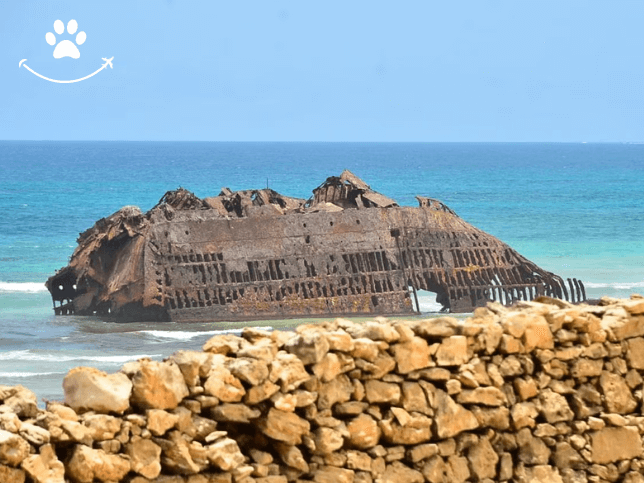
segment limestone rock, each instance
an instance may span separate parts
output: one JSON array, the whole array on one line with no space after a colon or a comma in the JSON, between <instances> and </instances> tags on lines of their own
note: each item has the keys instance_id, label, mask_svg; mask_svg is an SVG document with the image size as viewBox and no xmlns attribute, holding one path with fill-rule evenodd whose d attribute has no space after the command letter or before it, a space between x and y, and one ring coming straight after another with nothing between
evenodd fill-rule
<instances>
[{"instance_id":1,"label":"limestone rock","mask_svg":"<svg viewBox=\"0 0 644 483\"><path fill-rule=\"evenodd\" d=\"M303 363L296 355L288 353L284 351L279 351L270 365L269 379L271 382L280 384L283 392L287 392L296 389L303 383L307 381L311 377L306 370Z\"/></svg>"},{"instance_id":2,"label":"limestone rock","mask_svg":"<svg viewBox=\"0 0 644 483\"><path fill-rule=\"evenodd\" d=\"M210 369L212 362L212 354L205 352L189 350L182 350L176 352L170 356L168 360L174 362L180 369L184 377L186 384L191 387L200 385L200 377L206 377Z\"/></svg>"},{"instance_id":3,"label":"limestone rock","mask_svg":"<svg viewBox=\"0 0 644 483\"><path fill-rule=\"evenodd\" d=\"M121 430L121 420L113 416L102 414L96 414L92 415L85 415L83 418L83 423L90 431L90 437L95 441L101 441L113 439L117 433Z\"/></svg>"},{"instance_id":4,"label":"limestone rock","mask_svg":"<svg viewBox=\"0 0 644 483\"><path fill-rule=\"evenodd\" d=\"M396 362L398 374L407 374L415 370L422 369L430 366L430 352L429 347L426 341L419 337L414 337L409 340L404 342L399 342L392 347L393 354Z\"/></svg>"},{"instance_id":5,"label":"limestone rock","mask_svg":"<svg viewBox=\"0 0 644 483\"><path fill-rule=\"evenodd\" d=\"M80 483L91 483L95 480L108 481L121 481L131 468L129 461L121 456L108 454L101 450L93 449L84 445L76 445L71 458L66 465L66 476L68 476L74 481Z\"/></svg>"},{"instance_id":6,"label":"limestone rock","mask_svg":"<svg viewBox=\"0 0 644 483\"><path fill-rule=\"evenodd\" d=\"M221 335L216 335L211 338L204 344L203 349L204 352L209 352L215 354L221 354L225 356L231 353L236 353L245 347L249 345L248 341L241 337L231 334L219 334Z\"/></svg>"},{"instance_id":7,"label":"limestone rock","mask_svg":"<svg viewBox=\"0 0 644 483\"><path fill-rule=\"evenodd\" d=\"M599 383L605 397L604 402L607 412L611 413L626 414L633 412L637 406L637 403L633 397L627 384L619 375L604 371L599 378Z\"/></svg>"},{"instance_id":8,"label":"limestone rock","mask_svg":"<svg viewBox=\"0 0 644 483\"><path fill-rule=\"evenodd\" d=\"M32 391L20 385L14 386L8 386L0 385L0 401L2 401L4 406L8 408L19 417L26 418L35 417L37 414L37 397Z\"/></svg>"},{"instance_id":9,"label":"limestone rock","mask_svg":"<svg viewBox=\"0 0 644 483\"><path fill-rule=\"evenodd\" d=\"M274 408L271 408L266 416L259 421L259 428L264 434L276 440L284 442L291 445L300 444L302 441L302 436L310 431L310 423L294 413L285 412Z\"/></svg>"},{"instance_id":10,"label":"limestone rock","mask_svg":"<svg viewBox=\"0 0 644 483\"><path fill-rule=\"evenodd\" d=\"M184 397L188 396L189 392L183 375L178 365L172 362L160 362L143 359L130 365L128 370L133 386L131 400L132 404L144 409L175 409Z\"/></svg>"},{"instance_id":11,"label":"limestone rock","mask_svg":"<svg viewBox=\"0 0 644 483\"><path fill-rule=\"evenodd\" d=\"M226 404L218 405L211 410L212 416L215 421L242 423L249 423L253 420L258 418L261 414L261 411L254 409L242 404L224 403Z\"/></svg>"},{"instance_id":12,"label":"limestone rock","mask_svg":"<svg viewBox=\"0 0 644 483\"><path fill-rule=\"evenodd\" d=\"M101 413L122 413L130 407L130 396L132 389L132 383L124 373L109 374L90 367L78 367L69 371L63 381L63 386L66 404L76 411L93 411Z\"/></svg>"},{"instance_id":13,"label":"limestone rock","mask_svg":"<svg viewBox=\"0 0 644 483\"><path fill-rule=\"evenodd\" d=\"M462 406L456 403L448 394L441 390L436 390L436 412L435 421L438 438L444 439L452 437L462 432L478 428L479 424L477 419L471 411L467 410Z\"/></svg>"},{"instance_id":14,"label":"limestone rock","mask_svg":"<svg viewBox=\"0 0 644 483\"><path fill-rule=\"evenodd\" d=\"M467 341L466 336L454 335L443 340L438 348L435 356L437 364L440 366L458 366L466 363L469 359Z\"/></svg>"},{"instance_id":15,"label":"limestone rock","mask_svg":"<svg viewBox=\"0 0 644 483\"><path fill-rule=\"evenodd\" d=\"M302 334L297 335L289 340L284 346L287 351L295 355L301 360L304 365L315 364L320 362L329 349L329 344L323 332L309 331Z\"/></svg>"},{"instance_id":16,"label":"limestone rock","mask_svg":"<svg viewBox=\"0 0 644 483\"><path fill-rule=\"evenodd\" d=\"M315 444L315 453L324 455L326 454L330 454L341 448L345 442L341 432L331 428L325 427L319 427L313 433L313 440Z\"/></svg>"},{"instance_id":17,"label":"limestone rock","mask_svg":"<svg viewBox=\"0 0 644 483\"><path fill-rule=\"evenodd\" d=\"M312 480L317 483L354 483L354 472L346 469L329 466L321 466L315 473Z\"/></svg>"},{"instance_id":18,"label":"limestone rock","mask_svg":"<svg viewBox=\"0 0 644 483\"><path fill-rule=\"evenodd\" d=\"M380 438L381 432L377 422L369 414L361 414L347 423L347 429L349 433L348 442L350 446L360 449L372 448L378 444Z\"/></svg>"},{"instance_id":19,"label":"limestone rock","mask_svg":"<svg viewBox=\"0 0 644 483\"><path fill-rule=\"evenodd\" d=\"M64 474L65 476L65 469L63 463L59 461L51 445L47 444L41 447L38 455L35 454L28 457L22 462L22 467L35 483L65 483ZM0 469L0 481L14 482L14 479L2 479L2 472Z\"/></svg>"},{"instance_id":20,"label":"limestone rock","mask_svg":"<svg viewBox=\"0 0 644 483\"><path fill-rule=\"evenodd\" d=\"M288 466L296 469L302 472L309 472L309 465L305 459L301 451L297 446L289 445L282 443L276 443L275 448L281 460Z\"/></svg>"},{"instance_id":21,"label":"limestone rock","mask_svg":"<svg viewBox=\"0 0 644 483\"><path fill-rule=\"evenodd\" d=\"M138 474L150 479L156 478L160 474L161 470L160 456L162 451L160 446L148 439L137 438L125 446L126 454L130 457L131 465L131 469Z\"/></svg>"},{"instance_id":22,"label":"limestone rock","mask_svg":"<svg viewBox=\"0 0 644 483\"><path fill-rule=\"evenodd\" d=\"M50 442L51 436L49 431L39 426L29 423L23 422L20 426L19 434L30 443L37 447L41 446Z\"/></svg>"},{"instance_id":23,"label":"limestone rock","mask_svg":"<svg viewBox=\"0 0 644 483\"><path fill-rule=\"evenodd\" d=\"M9 483L24 483L26 478L25 471L21 469L14 468L0 464L0 481ZM50 483L45 480L38 480L34 479L35 483ZM58 480L52 480L51 483L64 483L63 479Z\"/></svg>"},{"instance_id":24,"label":"limestone rock","mask_svg":"<svg viewBox=\"0 0 644 483\"><path fill-rule=\"evenodd\" d=\"M207 379L204 385L205 392L210 395L215 397L224 402L237 402L241 401L246 392L240 380L232 374L230 370L225 366L226 360L224 356L218 355L214 355L212 366Z\"/></svg>"},{"instance_id":25,"label":"limestone rock","mask_svg":"<svg viewBox=\"0 0 644 483\"><path fill-rule=\"evenodd\" d=\"M180 432L176 431L169 431L167 438L153 438L153 442L157 444L162 449L161 460L161 464L163 469L175 474L183 474L188 475L197 473L202 469L192 457L190 444L183 438Z\"/></svg>"},{"instance_id":26,"label":"limestone rock","mask_svg":"<svg viewBox=\"0 0 644 483\"><path fill-rule=\"evenodd\" d=\"M24 439L19 436L4 430L0 430L0 464L16 467L29 455L29 444Z\"/></svg>"},{"instance_id":27,"label":"limestone rock","mask_svg":"<svg viewBox=\"0 0 644 483\"><path fill-rule=\"evenodd\" d=\"M590 443L591 458L592 462L598 464L606 464L615 462L621 460L639 457L642 453L642 442L636 427L625 426L627 427L607 427L599 431L590 433L591 445Z\"/></svg>"},{"instance_id":28,"label":"limestone rock","mask_svg":"<svg viewBox=\"0 0 644 483\"><path fill-rule=\"evenodd\" d=\"M161 409L150 409L146 411L147 419L147 428L154 436L161 436L178 423L179 417Z\"/></svg>"},{"instance_id":29,"label":"limestone rock","mask_svg":"<svg viewBox=\"0 0 644 483\"><path fill-rule=\"evenodd\" d=\"M385 473L377 480L381 483L423 483L425 480L422 473L409 467L398 461L396 461L386 466Z\"/></svg>"},{"instance_id":30,"label":"limestone rock","mask_svg":"<svg viewBox=\"0 0 644 483\"><path fill-rule=\"evenodd\" d=\"M471 473L477 477L479 481L488 478L495 478L497 473L496 468L499 458L497 454L492 447L488 439L482 438L474 445L468 449L467 454Z\"/></svg>"},{"instance_id":31,"label":"limestone rock","mask_svg":"<svg viewBox=\"0 0 644 483\"><path fill-rule=\"evenodd\" d=\"M574 415L573 411L571 410L565 397L560 394L558 394L549 389L546 389L539 394L539 399L540 403L539 410L548 423L554 423L562 421L569 421L573 419Z\"/></svg>"},{"instance_id":32,"label":"limestone rock","mask_svg":"<svg viewBox=\"0 0 644 483\"><path fill-rule=\"evenodd\" d=\"M238 357L238 358L227 360L225 364L228 370L237 378L248 383L253 386L259 385L266 380L269 374L268 366L266 361L254 358L246 357Z\"/></svg>"},{"instance_id":33,"label":"limestone rock","mask_svg":"<svg viewBox=\"0 0 644 483\"><path fill-rule=\"evenodd\" d=\"M398 384L379 381L379 380L367 380L364 385L365 389L365 395L368 402L373 403L381 403L398 404L401 398L401 389Z\"/></svg>"},{"instance_id":34,"label":"limestone rock","mask_svg":"<svg viewBox=\"0 0 644 483\"><path fill-rule=\"evenodd\" d=\"M461 404L475 404L489 406L500 406L507 403L506 395L499 389L490 385L489 387L478 387L472 390L466 390L459 393L457 397L457 402Z\"/></svg>"},{"instance_id":35,"label":"limestone rock","mask_svg":"<svg viewBox=\"0 0 644 483\"><path fill-rule=\"evenodd\" d=\"M528 428L524 428L517 433L517 443L519 446L519 460L528 465L544 465L548 463L551 452L542 440L533 436Z\"/></svg>"},{"instance_id":36,"label":"limestone rock","mask_svg":"<svg viewBox=\"0 0 644 483\"><path fill-rule=\"evenodd\" d=\"M525 468L525 477L519 481L524 481L527 483L565 483L556 468L548 465L537 465L535 466Z\"/></svg>"},{"instance_id":37,"label":"limestone rock","mask_svg":"<svg viewBox=\"0 0 644 483\"><path fill-rule=\"evenodd\" d=\"M223 438L207 447L207 455L209 462L224 471L230 471L236 469L244 463L244 455L242 454L236 441L235 441L230 438Z\"/></svg>"},{"instance_id":38,"label":"limestone rock","mask_svg":"<svg viewBox=\"0 0 644 483\"><path fill-rule=\"evenodd\" d=\"M390 419L383 420L379 422L384 440L391 444L415 445L429 441L432 435L431 430L431 419L421 416L411 417L407 414L408 417L402 422L397 422Z\"/></svg>"},{"instance_id":39,"label":"limestone rock","mask_svg":"<svg viewBox=\"0 0 644 483\"><path fill-rule=\"evenodd\" d=\"M317 401L318 409L322 410L332 408L337 403L341 403L349 401L354 391L354 386L346 375L342 374L331 381L320 385L318 389L318 399Z\"/></svg>"}]
</instances>

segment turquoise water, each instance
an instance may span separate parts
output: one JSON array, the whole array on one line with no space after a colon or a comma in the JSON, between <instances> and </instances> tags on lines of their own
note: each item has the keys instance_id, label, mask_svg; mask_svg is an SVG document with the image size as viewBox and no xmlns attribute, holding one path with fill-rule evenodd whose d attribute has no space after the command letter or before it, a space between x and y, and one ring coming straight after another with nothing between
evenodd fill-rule
<instances>
[{"instance_id":1,"label":"turquoise water","mask_svg":"<svg viewBox=\"0 0 644 483\"><path fill-rule=\"evenodd\" d=\"M168 191L183 186L201 197L217 195L223 185L235 190L269 186L286 195L308 198L316 186L347 167L373 187L404 205L416 205L415 194L439 198L470 223L500 238L537 264L564 277L575 277L584 281L589 297L624 296L644 290L644 144L556 144L290 143L0 142L0 319L3 329L0 339L0 384L25 384L46 398L61 398L60 380L69 368L85 364L115 372L124 361L144 355L162 358L181 348L197 348L217 330L230 330L233 326L222 324L179 325L175 324L112 324L85 317L53 317L50 298L43 285L47 277L66 264L75 246L78 234L125 205L136 205L147 211ZM428 311L435 307L428 295L423 295L422 304Z\"/></svg>"}]
</instances>

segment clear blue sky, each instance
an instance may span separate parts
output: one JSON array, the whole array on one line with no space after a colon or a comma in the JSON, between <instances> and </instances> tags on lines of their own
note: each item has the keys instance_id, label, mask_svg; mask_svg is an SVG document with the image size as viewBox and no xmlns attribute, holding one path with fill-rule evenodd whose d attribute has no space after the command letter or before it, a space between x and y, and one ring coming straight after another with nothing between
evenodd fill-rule
<instances>
[{"instance_id":1,"label":"clear blue sky","mask_svg":"<svg viewBox=\"0 0 644 483\"><path fill-rule=\"evenodd\" d=\"M643 141L644 111L644 1L453 1L322 1L116 0L104 1L0 0L0 139L75 140L340 141ZM44 40L57 18L66 22L73 18L87 35L79 59L53 59L53 48ZM54 79L72 79L85 76L101 66L101 58L114 56L114 66L81 83L64 85L47 82L18 66L22 58L31 69Z\"/></svg>"}]
</instances>

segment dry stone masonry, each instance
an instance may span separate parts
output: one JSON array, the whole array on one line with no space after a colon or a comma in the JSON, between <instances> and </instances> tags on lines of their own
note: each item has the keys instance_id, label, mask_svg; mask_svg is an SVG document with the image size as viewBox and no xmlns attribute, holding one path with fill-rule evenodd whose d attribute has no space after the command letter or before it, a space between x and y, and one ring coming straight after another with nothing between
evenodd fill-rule
<instances>
[{"instance_id":1,"label":"dry stone masonry","mask_svg":"<svg viewBox=\"0 0 644 483\"><path fill-rule=\"evenodd\" d=\"M163 362L142 359L125 365L119 373L109 375L92 368L79 367L69 372L64 381L65 402L48 402L45 411L38 408L35 394L25 388L0 386L0 482L72 483L282 483L311 481L321 483L559 482L564 483L605 482L644 483L643 435L644 297L634 296L627 300L604 298L598 306L576 305L545 297L508 308L493 302L464 321L446 317L425 320L354 322L341 319L319 325L304 325L291 332L245 329L241 336L219 335L209 340L201 351L179 351Z\"/></svg>"}]
</instances>

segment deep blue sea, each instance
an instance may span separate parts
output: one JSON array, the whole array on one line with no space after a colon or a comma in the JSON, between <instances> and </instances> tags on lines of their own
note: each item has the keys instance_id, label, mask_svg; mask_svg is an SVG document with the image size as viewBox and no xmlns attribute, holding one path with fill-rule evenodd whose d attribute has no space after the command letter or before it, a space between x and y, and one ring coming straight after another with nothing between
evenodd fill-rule
<instances>
[{"instance_id":1,"label":"deep blue sea","mask_svg":"<svg viewBox=\"0 0 644 483\"><path fill-rule=\"evenodd\" d=\"M456 143L208 143L86 142L0 142L0 379L0 384L24 384L46 399L62 399L62 379L70 368L85 364L113 373L126 361L145 356L160 359L179 349L197 349L213 334L223 330L239 330L238 324L110 324L91 317L54 317L51 300L42 283L67 262L74 249L78 234L125 205L136 205L147 211L168 191L182 186L201 197L217 195L224 185L234 190L269 187L286 195L308 198L312 190L328 177L348 168L377 190L405 205L415 205L416 194L440 199L470 223L500 238L543 268L563 276L584 280L588 297L621 296L644 292L644 144ZM421 298L421 306L430 311L436 307L428 293ZM279 323L258 321L248 325L277 327Z\"/></svg>"}]
</instances>

